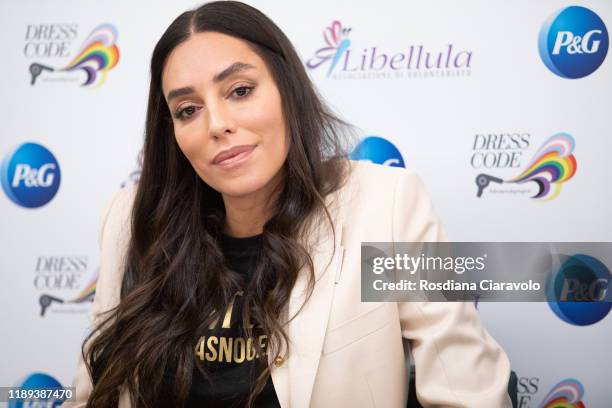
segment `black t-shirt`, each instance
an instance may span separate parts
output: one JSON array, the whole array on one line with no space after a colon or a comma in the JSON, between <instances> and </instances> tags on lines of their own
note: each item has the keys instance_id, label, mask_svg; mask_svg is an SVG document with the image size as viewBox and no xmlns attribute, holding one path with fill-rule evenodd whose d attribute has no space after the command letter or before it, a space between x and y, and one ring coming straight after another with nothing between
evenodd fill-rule
<instances>
[{"instance_id":1,"label":"black t-shirt","mask_svg":"<svg viewBox=\"0 0 612 408\"><path fill-rule=\"evenodd\" d=\"M210 327L208 332L202 334L197 344L195 357L205 366L206 372L210 374L210 381L195 368L193 375L192 384L186 407L217 407L221 408L244 407L253 386L262 369L262 365L256 354L253 342L258 341L264 350L267 345L267 337L254 326L252 338L248 339L244 337L241 314L242 310L242 295L238 292L234 297L234 302L228 306L220 319ZM250 280L256 264L258 252L261 246L261 235L238 239L223 234L221 245L229 269L244 275L246 282ZM276 408L280 406L271 378L269 375L266 385L255 401L254 407Z\"/></svg>"}]
</instances>

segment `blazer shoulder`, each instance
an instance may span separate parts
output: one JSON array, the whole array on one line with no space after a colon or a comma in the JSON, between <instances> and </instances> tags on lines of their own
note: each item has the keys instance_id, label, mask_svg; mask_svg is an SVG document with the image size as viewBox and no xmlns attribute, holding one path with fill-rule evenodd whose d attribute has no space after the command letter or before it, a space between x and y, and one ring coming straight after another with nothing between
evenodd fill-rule
<instances>
[{"instance_id":1,"label":"blazer shoulder","mask_svg":"<svg viewBox=\"0 0 612 408\"><path fill-rule=\"evenodd\" d=\"M387 240L402 241L431 241L446 240L445 234L442 230L429 193L422 180L413 170L397 167L383 166L364 161L351 161L351 175L346 189L343 194L344 220L351 220L351 224L358 223L371 227L371 236L383 237L379 233L389 227L389 235L384 238L376 238L381 241Z\"/></svg>"},{"instance_id":2,"label":"blazer shoulder","mask_svg":"<svg viewBox=\"0 0 612 408\"><path fill-rule=\"evenodd\" d=\"M411 192L418 195L422 195L423 191L423 184L420 178L413 170L400 167L394 167L381 165L366 161L358 161L350 160L350 175L346 184L345 189L353 199L360 199L375 196L379 200L393 200L398 190L405 192Z\"/></svg>"},{"instance_id":3,"label":"blazer shoulder","mask_svg":"<svg viewBox=\"0 0 612 408\"><path fill-rule=\"evenodd\" d=\"M350 181L355 182L380 183L387 184L397 182L400 177L412 177L419 178L413 170L405 168L381 165L366 161L349 160L350 166Z\"/></svg>"}]
</instances>

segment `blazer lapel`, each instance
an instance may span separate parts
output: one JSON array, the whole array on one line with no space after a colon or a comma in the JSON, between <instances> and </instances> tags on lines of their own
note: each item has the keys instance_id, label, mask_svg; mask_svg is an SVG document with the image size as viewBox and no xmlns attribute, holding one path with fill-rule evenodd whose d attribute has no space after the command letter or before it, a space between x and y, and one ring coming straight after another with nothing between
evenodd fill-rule
<instances>
[{"instance_id":1,"label":"blazer lapel","mask_svg":"<svg viewBox=\"0 0 612 408\"><path fill-rule=\"evenodd\" d=\"M327 327L335 286L342 264L344 253L342 242L343 217L341 213L340 199L337 194L330 194L326 199L326 205L334 225L333 231L326 214L319 214L312 223L308 233L302 237L302 242L309 251L313 262L315 283L311 296L305 304L310 274L306 266L300 271L290 296L289 303L284 312L286 318L291 319L285 326L290 342L289 351L281 350L282 362L274 362L270 353L271 376L281 407L286 408L309 407Z\"/></svg>"},{"instance_id":2,"label":"blazer lapel","mask_svg":"<svg viewBox=\"0 0 612 408\"><path fill-rule=\"evenodd\" d=\"M314 383L320 359L333 297L336 277L342 263L344 251L341 241L342 224L335 221L335 236L330 228L325 228L323 233L313 235L318 236L318 240L311 254L313 261L315 277L315 283L312 294L305 304L308 287L309 274L306 267L302 272L292 292L289 304L289 317L296 316L289 322L288 333L291 340L289 353L287 357L290 397L290 407L295 408L309 406ZM324 225L329 225L326 219Z\"/></svg>"}]
</instances>

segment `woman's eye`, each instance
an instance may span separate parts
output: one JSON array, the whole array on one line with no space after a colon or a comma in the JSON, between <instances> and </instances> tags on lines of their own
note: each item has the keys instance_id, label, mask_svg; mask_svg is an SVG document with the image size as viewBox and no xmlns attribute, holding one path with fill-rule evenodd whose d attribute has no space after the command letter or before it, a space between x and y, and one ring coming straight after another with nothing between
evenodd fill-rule
<instances>
[{"instance_id":1,"label":"woman's eye","mask_svg":"<svg viewBox=\"0 0 612 408\"><path fill-rule=\"evenodd\" d=\"M175 114L175 118L181 120L186 120L190 118L195 114L199 107L191 105L179 110ZM232 95L235 94L238 99L244 98L250 94L254 88L254 86L241 86L236 88L232 91Z\"/></svg>"},{"instance_id":2,"label":"woman's eye","mask_svg":"<svg viewBox=\"0 0 612 408\"><path fill-rule=\"evenodd\" d=\"M187 119L193 115L196 111L196 107L194 106L188 106L178 111L175 115L177 119Z\"/></svg>"},{"instance_id":3,"label":"woman's eye","mask_svg":"<svg viewBox=\"0 0 612 408\"><path fill-rule=\"evenodd\" d=\"M247 96L249 94L250 94L254 87L250 86L242 86L237 88L232 92L237 96L240 98Z\"/></svg>"}]
</instances>

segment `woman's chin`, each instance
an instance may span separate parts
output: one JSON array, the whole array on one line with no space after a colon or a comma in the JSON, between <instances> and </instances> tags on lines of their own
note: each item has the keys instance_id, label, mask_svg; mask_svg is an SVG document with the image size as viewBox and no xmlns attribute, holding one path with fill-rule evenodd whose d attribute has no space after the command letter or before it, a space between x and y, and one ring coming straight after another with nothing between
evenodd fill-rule
<instances>
[{"instance_id":1,"label":"woman's chin","mask_svg":"<svg viewBox=\"0 0 612 408\"><path fill-rule=\"evenodd\" d=\"M234 198L244 198L257 193L266 185L266 183L258 180L255 180L251 177L243 177L247 180L233 180L221 186L219 190L222 195Z\"/></svg>"}]
</instances>

